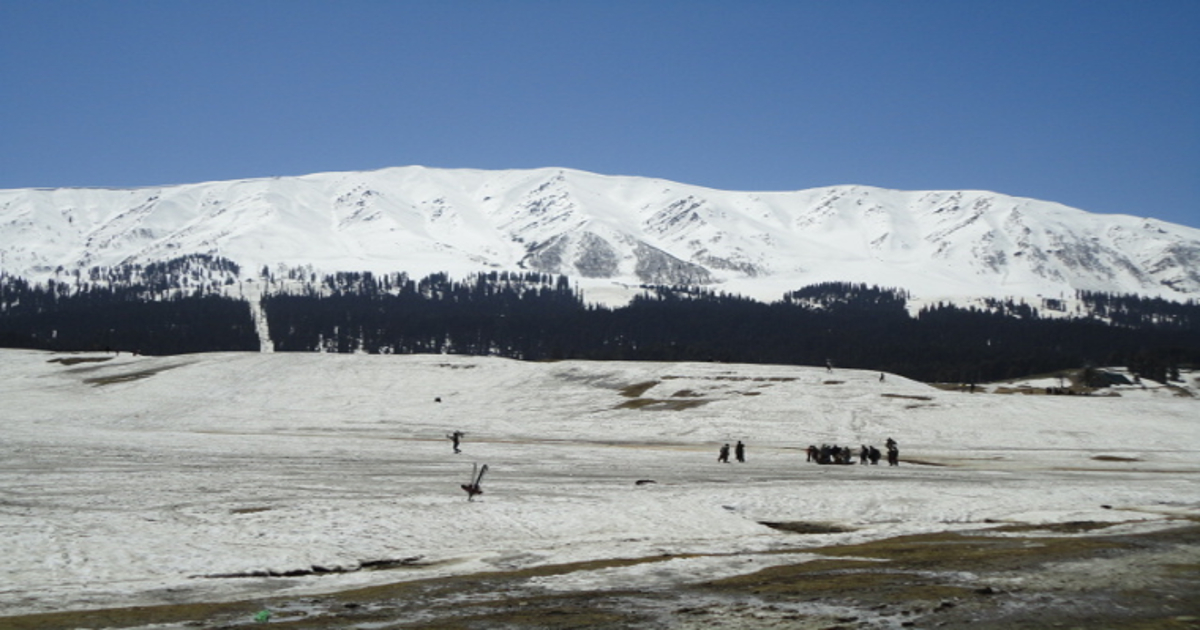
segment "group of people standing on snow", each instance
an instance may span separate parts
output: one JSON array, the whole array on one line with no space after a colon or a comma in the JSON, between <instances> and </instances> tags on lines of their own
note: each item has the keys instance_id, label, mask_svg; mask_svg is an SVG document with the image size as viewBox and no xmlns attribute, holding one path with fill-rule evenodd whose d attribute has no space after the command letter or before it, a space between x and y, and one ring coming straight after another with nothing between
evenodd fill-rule
<instances>
[{"instance_id":1,"label":"group of people standing on snow","mask_svg":"<svg viewBox=\"0 0 1200 630\"><path fill-rule=\"evenodd\" d=\"M806 450L808 462L814 462L818 464L853 464L853 450L849 447L825 444L820 447L811 444ZM874 446L860 445L858 463L876 465L883 456L882 452ZM887 462L891 466L898 466L899 460L898 443L890 437L886 441ZM730 444L726 443L720 447L717 460L721 463L730 463ZM745 444L739 440L733 450L735 458L739 462L745 463Z\"/></svg>"},{"instance_id":2,"label":"group of people standing on snow","mask_svg":"<svg viewBox=\"0 0 1200 630\"><path fill-rule=\"evenodd\" d=\"M825 444L820 447L811 444L807 449L807 461L819 464L853 464L853 450L849 447ZM864 465L868 464L877 465L883 454L873 445L865 445L860 445L858 463ZM898 466L899 458L898 444L895 440L889 437L886 442L887 459L889 466Z\"/></svg>"}]
</instances>

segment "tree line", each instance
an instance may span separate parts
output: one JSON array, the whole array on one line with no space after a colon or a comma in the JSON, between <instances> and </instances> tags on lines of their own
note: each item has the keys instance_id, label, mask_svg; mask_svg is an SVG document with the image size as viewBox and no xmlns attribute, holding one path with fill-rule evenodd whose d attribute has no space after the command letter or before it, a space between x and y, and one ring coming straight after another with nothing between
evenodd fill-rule
<instances>
[{"instance_id":1,"label":"tree line","mask_svg":"<svg viewBox=\"0 0 1200 630\"><path fill-rule=\"evenodd\" d=\"M1041 318L1033 307L1013 300L993 300L983 308L938 304L909 315L905 291L850 283L827 283L801 288L772 303L688 287L647 287L626 306L611 308L588 305L563 277L493 273L455 282L443 274L416 282L403 278L382 279L360 274L326 278L325 290L304 295L271 295L264 303L277 350L389 353L447 353L501 356L525 360L707 361L820 365L888 371L924 381L979 382L1088 366L1129 365L1145 377L1163 381L1182 365L1200 363L1200 306L1129 296L1086 297L1120 304L1125 317L1109 322L1097 316Z\"/></svg>"},{"instance_id":2,"label":"tree line","mask_svg":"<svg viewBox=\"0 0 1200 630\"><path fill-rule=\"evenodd\" d=\"M259 344L248 302L198 290L162 292L144 285L90 284L81 290L53 280L44 285L31 284L20 278L4 277L0 279L0 346L61 351L126 351L160 355L215 351L258 350Z\"/></svg>"},{"instance_id":3,"label":"tree line","mask_svg":"<svg viewBox=\"0 0 1200 630\"><path fill-rule=\"evenodd\" d=\"M1200 364L1200 305L1133 296L1081 293L1076 297L1087 307L1083 314L1068 315L1045 303L1050 318L1024 302L995 299L978 306L932 304L910 314L907 292L862 284L829 282L800 288L771 303L692 287L647 286L626 306L612 308L588 304L567 277L531 272L488 272L457 280L443 273L415 279L401 273L347 272L323 275L282 270L280 276L294 279L291 290L270 292L261 300L277 352L445 353L500 356L523 360L707 361L815 365L887 371L929 382L981 382L1090 366L1125 365L1146 378L1162 381L1178 375L1179 366ZM259 344L248 303L216 292L237 270L219 259L192 261L137 270L99 271L37 285L16 277L0 276L0 346L60 350L122 349L154 354L257 349Z\"/></svg>"}]
</instances>

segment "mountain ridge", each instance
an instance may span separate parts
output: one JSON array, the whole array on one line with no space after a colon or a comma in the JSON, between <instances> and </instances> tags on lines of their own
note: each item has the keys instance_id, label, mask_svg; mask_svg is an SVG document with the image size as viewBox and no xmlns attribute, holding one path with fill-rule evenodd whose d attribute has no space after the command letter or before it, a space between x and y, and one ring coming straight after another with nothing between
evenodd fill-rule
<instances>
[{"instance_id":1,"label":"mountain ridge","mask_svg":"<svg viewBox=\"0 0 1200 630\"><path fill-rule=\"evenodd\" d=\"M1062 297L1086 290L1184 300L1200 298L1200 229L1126 215L1098 215L1060 204L984 191L898 191L855 184L776 192L725 191L652 178L604 175L563 168L490 170L405 167L135 188L0 189L0 249L5 273L37 279L91 267L156 262L194 253L224 257L255 274L260 268L309 267L319 272L354 271L467 274L495 270L530 271L567 275L595 293L647 284L696 285L767 300L805 285L829 281L862 282L905 289L919 299L998 297Z\"/></svg>"}]
</instances>

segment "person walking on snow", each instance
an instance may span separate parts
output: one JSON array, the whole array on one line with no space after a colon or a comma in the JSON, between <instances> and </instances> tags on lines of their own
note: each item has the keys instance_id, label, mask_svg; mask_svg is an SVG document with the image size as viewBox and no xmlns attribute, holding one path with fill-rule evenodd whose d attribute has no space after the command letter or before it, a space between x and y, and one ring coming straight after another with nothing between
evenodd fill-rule
<instances>
[{"instance_id":1,"label":"person walking on snow","mask_svg":"<svg viewBox=\"0 0 1200 630\"><path fill-rule=\"evenodd\" d=\"M896 441L889 437L886 443L887 455L887 459L889 466L898 466L898 445Z\"/></svg>"},{"instance_id":2,"label":"person walking on snow","mask_svg":"<svg viewBox=\"0 0 1200 630\"><path fill-rule=\"evenodd\" d=\"M729 463L729 454L730 448L728 443L725 443L720 449L718 458L718 462L725 463Z\"/></svg>"},{"instance_id":3,"label":"person walking on snow","mask_svg":"<svg viewBox=\"0 0 1200 630\"><path fill-rule=\"evenodd\" d=\"M460 443L461 439L464 434L460 431L455 431L447 436L452 442L453 449L455 454L461 453L460 447Z\"/></svg>"},{"instance_id":4,"label":"person walking on snow","mask_svg":"<svg viewBox=\"0 0 1200 630\"><path fill-rule=\"evenodd\" d=\"M735 456L738 462L743 463L745 462L745 446L742 441L739 440L735 447Z\"/></svg>"}]
</instances>

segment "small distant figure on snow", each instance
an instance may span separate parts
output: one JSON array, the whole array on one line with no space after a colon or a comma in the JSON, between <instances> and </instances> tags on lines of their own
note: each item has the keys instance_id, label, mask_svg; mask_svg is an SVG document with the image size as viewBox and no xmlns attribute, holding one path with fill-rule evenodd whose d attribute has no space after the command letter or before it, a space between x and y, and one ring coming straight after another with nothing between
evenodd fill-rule
<instances>
[{"instance_id":1,"label":"small distant figure on snow","mask_svg":"<svg viewBox=\"0 0 1200 630\"><path fill-rule=\"evenodd\" d=\"M860 465L867 465L869 460L870 452L869 448L865 445L860 445L860 454L859 452Z\"/></svg>"},{"instance_id":2,"label":"small distant figure on snow","mask_svg":"<svg viewBox=\"0 0 1200 630\"><path fill-rule=\"evenodd\" d=\"M468 495L468 501L473 501L474 497L483 493L481 486L481 482L482 478L488 469L488 465L486 464L479 468L477 464L473 464L473 471L469 483L460 486Z\"/></svg>"},{"instance_id":3,"label":"small distant figure on snow","mask_svg":"<svg viewBox=\"0 0 1200 630\"><path fill-rule=\"evenodd\" d=\"M831 360L827 359L826 362L826 366L827 372L832 373L833 369L832 363Z\"/></svg>"},{"instance_id":4,"label":"small distant figure on snow","mask_svg":"<svg viewBox=\"0 0 1200 630\"><path fill-rule=\"evenodd\" d=\"M873 445L869 447L869 453L868 453L871 465L877 465L879 460L881 459L882 453Z\"/></svg>"},{"instance_id":5,"label":"small distant figure on snow","mask_svg":"<svg viewBox=\"0 0 1200 630\"><path fill-rule=\"evenodd\" d=\"M807 457L806 461L809 462L819 461L819 449L815 445L811 445L806 449Z\"/></svg>"},{"instance_id":6,"label":"small distant figure on snow","mask_svg":"<svg viewBox=\"0 0 1200 630\"><path fill-rule=\"evenodd\" d=\"M898 466L899 455L898 454L898 445L896 441L889 437L886 442L887 450L887 459L889 466Z\"/></svg>"},{"instance_id":7,"label":"small distant figure on snow","mask_svg":"<svg viewBox=\"0 0 1200 630\"><path fill-rule=\"evenodd\" d=\"M461 440L464 434L460 431L455 431L447 436L452 442L453 449L455 454L461 453L460 446Z\"/></svg>"},{"instance_id":8,"label":"small distant figure on snow","mask_svg":"<svg viewBox=\"0 0 1200 630\"><path fill-rule=\"evenodd\" d=\"M730 445L727 443L720 448L717 462L724 463L729 463Z\"/></svg>"},{"instance_id":9,"label":"small distant figure on snow","mask_svg":"<svg viewBox=\"0 0 1200 630\"><path fill-rule=\"evenodd\" d=\"M738 462L743 463L745 462L745 446L742 441L739 440L735 447L735 456Z\"/></svg>"},{"instance_id":10,"label":"small distant figure on snow","mask_svg":"<svg viewBox=\"0 0 1200 630\"><path fill-rule=\"evenodd\" d=\"M885 382L885 374L881 372L879 376L879 382Z\"/></svg>"}]
</instances>

